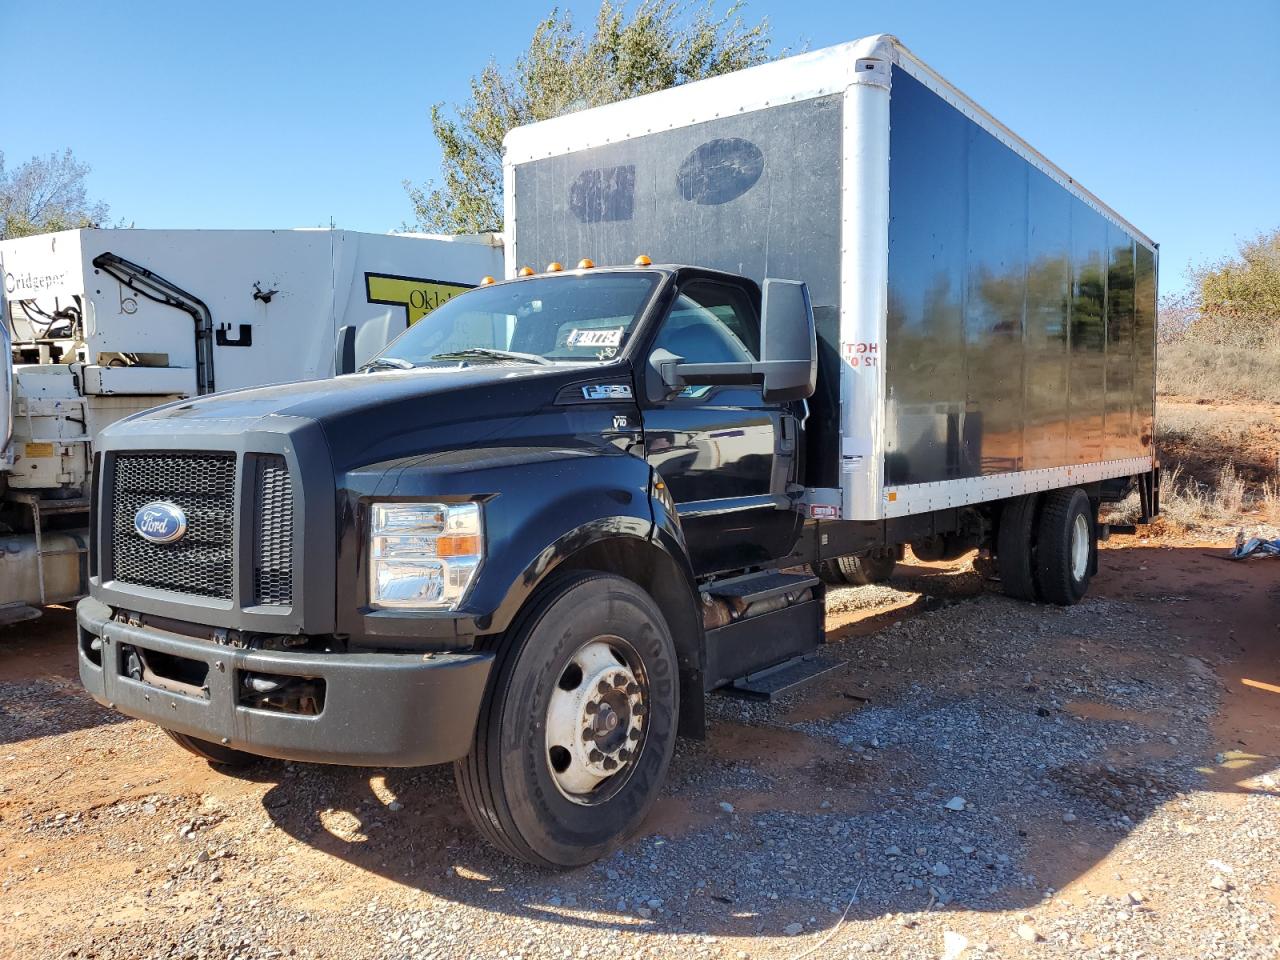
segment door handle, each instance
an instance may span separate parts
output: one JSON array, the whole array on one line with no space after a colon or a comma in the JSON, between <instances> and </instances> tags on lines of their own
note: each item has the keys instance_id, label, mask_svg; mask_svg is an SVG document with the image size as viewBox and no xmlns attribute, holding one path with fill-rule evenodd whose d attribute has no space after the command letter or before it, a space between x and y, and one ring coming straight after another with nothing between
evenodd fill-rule
<instances>
[{"instance_id":1,"label":"door handle","mask_svg":"<svg viewBox=\"0 0 1280 960\"><path fill-rule=\"evenodd\" d=\"M784 413L780 418L780 424L778 436L777 449L777 454L790 454L794 452L796 446L797 424L796 418Z\"/></svg>"}]
</instances>

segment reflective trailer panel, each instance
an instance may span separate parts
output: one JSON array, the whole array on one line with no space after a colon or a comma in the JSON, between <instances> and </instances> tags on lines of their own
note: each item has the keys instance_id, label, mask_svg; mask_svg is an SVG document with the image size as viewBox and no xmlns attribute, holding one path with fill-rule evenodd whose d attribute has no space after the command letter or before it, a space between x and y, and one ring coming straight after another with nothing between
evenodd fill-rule
<instances>
[{"instance_id":1,"label":"reflective trailer panel","mask_svg":"<svg viewBox=\"0 0 1280 960\"><path fill-rule=\"evenodd\" d=\"M1033 469L1058 466L1069 462L1067 404L1070 368L1070 302L1071 280L1070 221L1072 197L1040 170L1031 169L1028 176L1028 208L1027 297L1024 344L1025 409L1024 432L1024 469Z\"/></svg>"},{"instance_id":2,"label":"reflective trailer panel","mask_svg":"<svg viewBox=\"0 0 1280 960\"><path fill-rule=\"evenodd\" d=\"M1155 311L1154 252L957 110L900 67L894 67L891 86L889 270L886 365L885 483L891 485L931 482L1148 455L1151 451Z\"/></svg>"},{"instance_id":3,"label":"reflective trailer panel","mask_svg":"<svg viewBox=\"0 0 1280 960\"><path fill-rule=\"evenodd\" d=\"M1107 222L1095 211L1080 204L1073 204L1072 223L1073 284L1071 306L1071 368L1068 388L1069 428L1068 463L1096 462L1104 459L1104 443L1106 314Z\"/></svg>"},{"instance_id":4,"label":"reflective trailer panel","mask_svg":"<svg viewBox=\"0 0 1280 960\"><path fill-rule=\"evenodd\" d=\"M657 263L691 264L744 275L759 282L767 276L807 281L819 332L821 392L810 401L809 434L830 442L806 444L808 482L815 486L837 486L838 418L842 95L801 100L631 137L615 143L515 165L513 179L517 203L513 258L518 263L576 262L586 256L600 266L631 264L642 253Z\"/></svg>"},{"instance_id":5,"label":"reflective trailer panel","mask_svg":"<svg viewBox=\"0 0 1280 960\"><path fill-rule=\"evenodd\" d=\"M1155 252L1140 243L1135 243L1135 317L1134 328L1135 350L1135 381L1134 388L1135 410L1135 429L1140 449L1150 450L1154 436L1156 337L1157 297L1157 266Z\"/></svg>"}]
</instances>

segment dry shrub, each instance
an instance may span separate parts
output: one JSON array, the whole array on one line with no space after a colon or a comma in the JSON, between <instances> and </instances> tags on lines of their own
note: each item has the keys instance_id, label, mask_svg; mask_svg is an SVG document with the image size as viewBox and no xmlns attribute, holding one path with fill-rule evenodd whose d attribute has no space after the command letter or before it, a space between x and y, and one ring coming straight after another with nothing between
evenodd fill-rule
<instances>
[{"instance_id":1,"label":"dry shrub","mask_svg":"<svg viewBox=\"0 0 1280 960\"><path fill-rule=\"evenodd\" d=\"M1160 394L1219 399L1246 400L1280 403L1280 341L1261 346L1249 347L1198 341L1188 337L1160 344L1157 367L1157 387Z\"/></svg>"},{"instance_id":2,"label":"dry shrub","mask_svg":"<svg viewBox=\"0 0 1280 960\"><path fill-rule=\"evenodd\" d=\"M1231 462L1222 465L1213 483L1202 482L1184 472L1181 464L1176 464L1162 474L1160 496L1160 517L1154 522L1157 532L1175 534L1216 532L1221 527L1280 523L1280 480L1270 479L1253 489L1245 482ZM1138 496L1135 492L1125 500L1112 506L1105 511L1104 521L1119 524L1134 523L1139 519L1140 507Z\"/></svg>"},{"instance_id":3,"label":"dry shrub","mask_svg":"<svg viewBox=\"0 0 1280 960\"><path fill-rule=\"evenodd\" d=\"M1246 522L1246 514L1252 515L1247 520L1275 520L1280 506L1280 486L1273 479L1252 490L1239 475L1234 464L1228 462L1221 467L1215 483L1206 484L1184 474L1180 465L1176 465L1161 478L1161 515L1165 527L1178 531L1193 531Z\"/></svg>"}]
</instances>

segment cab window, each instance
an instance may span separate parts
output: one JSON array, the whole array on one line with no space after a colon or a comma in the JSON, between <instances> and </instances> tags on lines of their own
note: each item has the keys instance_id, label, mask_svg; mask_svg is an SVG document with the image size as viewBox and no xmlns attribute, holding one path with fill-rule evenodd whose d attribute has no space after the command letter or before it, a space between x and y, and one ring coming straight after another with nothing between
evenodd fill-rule
<instances>
[{"instance_id":1,"label":"cab window","mask_svg":"<svg viewBox=\"0 0 1280 960\"><path fill-rule=\"evenodd\" d=\"M655 347L665 349L691 363L743 362L759 359L759 321L753 305L745 290L725 284L708 281L694 281L683 286L656 339Z\"/></svg>"}]
</instances>

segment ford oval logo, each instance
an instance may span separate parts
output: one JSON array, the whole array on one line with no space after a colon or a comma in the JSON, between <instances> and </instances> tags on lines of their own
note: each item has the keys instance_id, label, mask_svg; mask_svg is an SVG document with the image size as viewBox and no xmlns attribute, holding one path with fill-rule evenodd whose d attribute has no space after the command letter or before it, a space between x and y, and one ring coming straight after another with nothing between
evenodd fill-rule
<instances>
[{"instance_id":1,"label":"ford oval logo","mask_svg":"<svg viewBox=\"0 0 1280 960\"><path fill-rule=\"evenodd\" d=\"M134 520L135 531L142 537L150 542L164 544L176 542L186 534L188 527L187 517L182 509L173 503L159 501L145 504L136 512Z\"/></svg>"}]
</instances>

